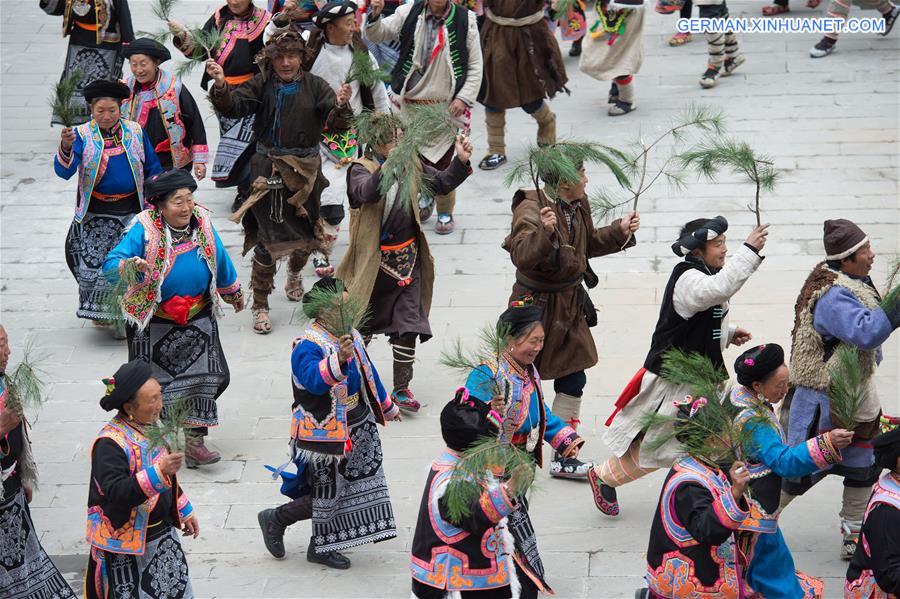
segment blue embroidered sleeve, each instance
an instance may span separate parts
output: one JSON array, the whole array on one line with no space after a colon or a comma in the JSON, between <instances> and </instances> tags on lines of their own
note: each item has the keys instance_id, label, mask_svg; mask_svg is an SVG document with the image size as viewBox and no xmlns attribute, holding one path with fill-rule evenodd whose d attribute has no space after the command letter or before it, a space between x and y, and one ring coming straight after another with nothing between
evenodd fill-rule
<instances>
[{"instance_id":1,"label":"blue embroidered sleeve","mask_svg":"<svg viewBox=\"0 0 900 599\"><path fill-rule=\"evenodd\" d=\"M144 236L144 228L136 219L131 227L114 248L108 253L103 265L103 275L111 282L116 282L119 278L119 268L122 261L135 257L145 257Z\"/></svg>"},{"instance_id":2,"label":"blue embroidered sleeve","mask_svg":"<svg viewBox=\"0 0 900 599\"><path fill-rule=\"evenodd\" d=\"M842 287L834 286L819 299L814 310L814 329L823 335L837 338L844 342L864 350L875 350L891 335L892 327L887 316L881 308L868 309L854 297L850 291Z\"/></svg>"},{"instance_id":3,"label":"blue embroidered sleeve","mask_svg":"<svg viewBox=\"0 0 900 599\"><path fill-rule=\"evenodd\" d=\"M746 426L751 432L753 440L753 456L770 468L776 474L784 478L797 478L811 474L821 469L812 456L806 443L792 447L784 443L776 431L771 426L761 423L750 423Z\"/></svg>"},{"instance_id":4,"label":"blue embroidered sleeve","mask_svg":"<svg viewBox=\"0 0 900 599\"><path fill-rule=\"evenodd\" d=\"M71 178L76 172L81 161L84 145L83 141L79 133L75 131L76 137L73 147L68 154L64 154L59 148L54 158L54 172L61 178L67 180Z\"/></svg>"},{"instance_id":5,"label":"blue embroidered sleeve","mask_svg":"<svg viewBox=\"0 0 900 599\"><path fill-rule=\"evenodd\" d=\"M487 365L481 365L470 373L464 386L468 391L470 396L476 398L485 403L490 403L493 393L494 374Z\"/></svg>"},{"instance_id":6,"label":"blue embroidered sleeve","mask_svg":"<svg viewBox=\"0 0 900 599\"><path fill-rule=\"evenodd\" d=\"M326 357L318 345L308 340L303 340L295 347L291 355L292 375L296 383L302 388L315 395L326 395L332 386L346 377L337 360L337 352Z\"/></svg>"},{"instance_id":7,"label":"blue embroidered sleeve","mask_svg":"<svg viewBox=\"0 0 900 599\"><path fill-rule=\"evenodd\" d=\"M144 162L144 173L145 179L157 174L161 173L163 169L159 161L154 147L148 135L144 134L142 136L143 149L145 157Z\"/></svg>"},{"instance_id":8,"label":"blue embroidered sleeve","mask_svg":"<svg viewBox=\"0 0 900 599\"><path fill-rule=\"evenodd\" d=\"M240 291L240 285L237 278L237 273L233 263L217 231L213 229L213 233L215 238L216 252L216 282L218 293L224 298Z\"/></svg>"}]
</instances>

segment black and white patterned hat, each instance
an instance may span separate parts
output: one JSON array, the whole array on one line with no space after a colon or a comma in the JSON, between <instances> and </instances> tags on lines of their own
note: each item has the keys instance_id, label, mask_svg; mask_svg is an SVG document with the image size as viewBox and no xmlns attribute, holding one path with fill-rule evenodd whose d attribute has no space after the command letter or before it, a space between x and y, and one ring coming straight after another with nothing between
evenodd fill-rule
<instances>
[{"instance_id":1,"label":"black and white patterned hat","mask_svg":"<svg viewBox=\"0 0 900 599\"><path fill-rule=\"evenodd\" d=\"M318 12L313 19L316 27L323 30L326 24L344 16L355 13L358 9L357 4L351 0L346 0L327 2Z\"/></svg>"}]
</instances>

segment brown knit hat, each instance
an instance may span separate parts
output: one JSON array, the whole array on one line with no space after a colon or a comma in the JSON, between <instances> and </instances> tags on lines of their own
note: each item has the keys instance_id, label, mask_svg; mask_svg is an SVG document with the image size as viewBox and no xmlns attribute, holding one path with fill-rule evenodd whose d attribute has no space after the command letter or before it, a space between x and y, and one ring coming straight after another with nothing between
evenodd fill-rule
<instances>
[{"instance_id":1,"label":"brown knit hat","mask_svg":"<svg viewBox=\"0 0 900 599\"><path fill-rule=\"evenodd\" d=\"M824 246L827 260L841 260L850 256L869 241L868 237L856 224L846 219L835 219L824 221Z\"/></svg>"}]
</instances>

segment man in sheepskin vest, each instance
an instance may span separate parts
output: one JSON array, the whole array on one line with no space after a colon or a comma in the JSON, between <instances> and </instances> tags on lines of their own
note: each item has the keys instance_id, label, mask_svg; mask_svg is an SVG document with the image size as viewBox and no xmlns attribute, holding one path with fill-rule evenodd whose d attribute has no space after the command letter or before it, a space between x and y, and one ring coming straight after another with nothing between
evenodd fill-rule
<instances>
[{"instance_id":1,"label":"man in sheepskin vest","mask_svg":"<svg viewBox=\"0 0 900 599\"><path fill-rule=\"evenodd\" d=\"M854 552L871 487L878 478L879 470L874 464L871 440L877 433L881 407L872 378L882 356L880 346L900 324L900 309L896 305L886 313L879 305L881 298L869 275L874 259L868 236L854 223L844 218L824 222L824 243L826 258L814 268L801 290L795 306L795 322L792 334L791 380L794 390L789 419L788 444L797 444L833 427L827 391L830 381L829 369L835 361L836 350L844 343L858 350L863 374L870 383L870 394L859 410L853 443L843 451L843 461L829 469L801 479L784 480L781 508L830 473L844 477L843 505L840 514L843 543L841 551L842 559L850 559Z\"/></svg>"}]
</instances>

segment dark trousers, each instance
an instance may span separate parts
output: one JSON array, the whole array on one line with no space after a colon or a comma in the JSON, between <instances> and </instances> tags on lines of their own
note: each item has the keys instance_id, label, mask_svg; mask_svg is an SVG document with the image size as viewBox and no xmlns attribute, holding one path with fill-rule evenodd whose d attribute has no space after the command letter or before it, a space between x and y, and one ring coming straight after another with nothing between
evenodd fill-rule
<instances>
[{"instance_id":1,"label":"dark trousers","mask_svg":"<svg viewBox=\"0 0 900 599\"><path fill-rule=\"evenodd\" d=\"M584 369L561 377L554 380L554 391L557 393L564 393L576 397L582 397L584 388L586 385L586 375Z\"/></svg>"}]
</instances>

